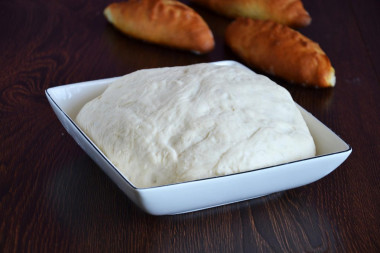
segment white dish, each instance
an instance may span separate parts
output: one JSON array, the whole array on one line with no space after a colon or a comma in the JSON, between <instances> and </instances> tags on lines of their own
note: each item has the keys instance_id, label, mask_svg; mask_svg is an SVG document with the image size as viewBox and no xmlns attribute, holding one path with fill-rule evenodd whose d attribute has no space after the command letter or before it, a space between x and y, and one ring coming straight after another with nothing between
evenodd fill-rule
<instances>
[{"instance_id":1,"label":"white dish","mask_svg":"<svg viewBox=\"0 0 380 253\"><path fill-rule=\"evenodd\" d=\"M104 91L108 84L118 78L112 78L66 85L50 88L45 92L49 102L61 123L69 133L81 147L103 170L135 204L148 213L155 215L162 215L184 213L254 198L305 185L320 179L334 170L349 156L352 151L351 147L322 123L301 107L299 107L314 139L317 149L317 156L312 158L246 172L206 179L149 188L137 188L130 183L96 146L79 128L74 122L74 118L84 104ZM221 61L214 64L229 65L238 63L231 61Z\"/></svg>"}]
</instances>

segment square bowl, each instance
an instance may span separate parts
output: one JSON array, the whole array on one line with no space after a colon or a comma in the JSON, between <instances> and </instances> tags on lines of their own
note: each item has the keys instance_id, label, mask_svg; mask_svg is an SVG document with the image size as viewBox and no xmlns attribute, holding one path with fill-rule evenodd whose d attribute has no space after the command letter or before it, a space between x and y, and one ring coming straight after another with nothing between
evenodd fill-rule
<instances>
[{"instance_id":1,"label":"square bowl","mask_svg":"<svg viewBox=\"0 0 380 253\"><path fill-rule=\"evenodd\" d=\"M194 211L259 197L273 193L306 185L322 178L330 173L346 160L352 151L351 147L332 131L300 106L298 106L314 139L317 152L315 157L264 168L250 171L204 179L148 188L137 188L120 172L104 154L79 127L74 120L84 104L101 94L109 84L120 77L64 85L50 88L45 91L48 101L61 123L67 131L81 147L131 200L144 211L153 215L169 215ZM220 61L212 64L225 65L240 64L233 61Z\"/></svg>"}]
</instances>

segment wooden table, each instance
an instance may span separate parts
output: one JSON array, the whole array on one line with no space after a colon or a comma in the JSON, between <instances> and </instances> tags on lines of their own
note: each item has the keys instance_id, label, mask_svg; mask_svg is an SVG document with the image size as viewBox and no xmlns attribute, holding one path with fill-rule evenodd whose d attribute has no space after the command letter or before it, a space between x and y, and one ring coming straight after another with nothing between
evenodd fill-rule
<instances>
[{"instance_id":1,"label":"wooden table","mask_svg":"<svg viewBox=\"0 0 380 253\"><path fill-rule=\"evenodd\" d=\"M202 56L148 44L123 36L106 22L101 12L110 1L58 0L52 1L2 0L0 4L0 226L0 252L246 252L380 252L380 161L380 2L376 0L303 1L313 20L311 25L299 31L318 42L330 58L336 71L337 79L336 87L331 89L318 89L298 87L276 78L272 78L291 92L294 100L317 117L352 146L353 152L346 162L328 176L310 185L260 198L197 212L173 216L149 216L136 207L80 148L60 124L48 103L44 93L45 89L60 85L123 75L142 68L182 65L230 59L240 61L226 46L223 39L225 27L231 21L197 6L190 5L203 16L213 31L216 41L216 50Z\"/></svg>"}]
</instances>

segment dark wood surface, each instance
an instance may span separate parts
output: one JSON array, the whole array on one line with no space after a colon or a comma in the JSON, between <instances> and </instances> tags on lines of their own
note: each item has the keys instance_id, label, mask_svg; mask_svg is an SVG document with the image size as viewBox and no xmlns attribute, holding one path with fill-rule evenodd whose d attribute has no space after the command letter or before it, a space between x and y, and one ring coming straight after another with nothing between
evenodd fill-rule
<instances>
[{"instance_id":1,"label":"dark wood surface","mask_svg":"<svg viewBox=\"0 0 380 253\"><path fill-rule=\"evenodd\" d=\"M104 7L111 1L101 0L34 0L1 0L0 5L0 252L309 252L380 252L380 47L380 0L303 1L313 20L311 25L299 31L318 42L330 58L336 71L337 79L336 87L331 89L313 89L294 86L280 79L272 78L291 92L294 100L317 117L352 146L353 152L346 162L328 176L310 185L252 200L183 215L155 217L144 213L133 204L80 148L61 125L47 102L44 92L47 88L70 83L119 76L141 68L171 66L230 59L239 60L224 44L224 31L229 20L196 6L190 5L203 16L213 31L217 45L213 52L201 56L145 43L123 36L106 22L102 14Z\"/></svg>"}]
</instances>

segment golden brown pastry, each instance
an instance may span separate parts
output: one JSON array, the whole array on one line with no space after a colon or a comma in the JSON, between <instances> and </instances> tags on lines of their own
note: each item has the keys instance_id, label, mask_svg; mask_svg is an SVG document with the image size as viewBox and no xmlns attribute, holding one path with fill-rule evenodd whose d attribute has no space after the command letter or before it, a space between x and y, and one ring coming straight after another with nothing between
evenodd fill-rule
<instances>
[{"instance_id":1,"label":"golden brown pastry","mask_svg":"<svg viewBox=\"0 0 380 253\"><path fill-rule=\"evenodd\" d=\"M104 14L109 22L124 33L132 37L154 43L191 51L199 53L205 53L211 51L214 47L214 38L208 26L199 14L189 7L175 0L131 0L126 2L112 3L104 10Z\"/></svg>"},{"instance_id":2,"label":"golden brown pastry","mask_svg":"<svg viewBox=\"0 0 380 253\"><path fill-rule=\"evenodd\" d=\"M218 13L232 18L241 17L248 17L263 20L271 20L293 27L303 27L309 25L311 21L311 17L304 8L301 0L190 0L193 2L204 6Z\"/></svg>"},{"instance_id":3,"label":"golden brown pastry","mask_svg":"<svg viewBox=\"0 0 380 253\"><path fill-rule=\"evenodd\" d=\"M231 48L236 53L248 64L254 67L262 70L270 74L275 75L292 82L308 86L327 87L331 87L335 85L335 72L329 59L319 45L296 31L284 25L271 21L267 21L255 20L247 18L238 18L227 27L226 34L226 42Z\"/></svg>"}]
</instances>

